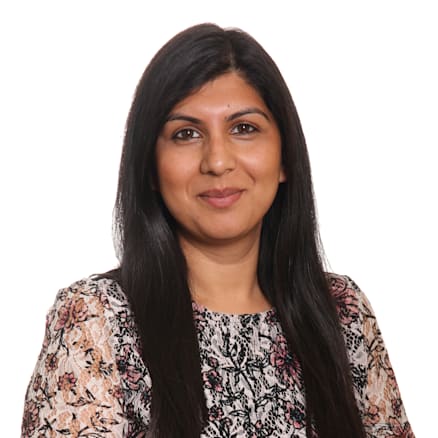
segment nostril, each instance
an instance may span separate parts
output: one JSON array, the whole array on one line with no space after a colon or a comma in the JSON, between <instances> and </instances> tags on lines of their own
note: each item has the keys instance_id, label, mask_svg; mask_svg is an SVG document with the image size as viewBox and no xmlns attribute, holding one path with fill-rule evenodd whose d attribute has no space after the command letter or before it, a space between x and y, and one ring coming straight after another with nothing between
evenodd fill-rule
<instances>
[{"instance_id":1,"label":"nostril","mask_svg":"<svg viewBox=\"0 0 438 438\"><path fill-rule=\"evenodd\" d=\"M232 152L230 152L225 146L219 147L210 147L206 148L206 149L202 158L201 165L201 173L208 173L216 175L220 175L229 172L234 169L236 164L236 160Z\"/></svg>"}]
</instances>

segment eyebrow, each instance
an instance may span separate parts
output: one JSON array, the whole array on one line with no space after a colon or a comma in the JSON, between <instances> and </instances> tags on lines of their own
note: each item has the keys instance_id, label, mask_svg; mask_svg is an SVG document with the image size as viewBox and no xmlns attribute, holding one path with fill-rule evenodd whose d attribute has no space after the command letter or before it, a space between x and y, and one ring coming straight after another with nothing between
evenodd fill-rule
<instances>
[{"instance_id":1,"label":"eyebrow","mask_svg":"<svg viewBox=\"0 0 438 438\"><path fill-rule=\"evenodd\" d=\"M226 117L225 121L232 121L242 116L249 114L258 114L264 117L266 120L270 121L270 118L267 113L256 107L250 107L241 110L230 115ZM179 113L172 113L165 119L165 123L172 121L180 120L189 122L195 124L202 124L202 120L197 118Z\"/></svg>"}]
</instances>

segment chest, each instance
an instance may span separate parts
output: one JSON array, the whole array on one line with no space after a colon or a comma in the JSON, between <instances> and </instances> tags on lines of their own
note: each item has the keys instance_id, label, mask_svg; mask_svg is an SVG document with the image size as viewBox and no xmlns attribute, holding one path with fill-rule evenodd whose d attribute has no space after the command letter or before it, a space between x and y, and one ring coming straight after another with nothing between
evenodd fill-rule
<instances>
[{"instance_id":1,"label":"chest","mask_svg":"<svg viewBox=\"0 0 438 438\"><path fill-rule=\"evenodd\" d=\"M204 388L209 416L209 422L203 433L202 437L281 437L305 437L305 401L301 368L299 363L293 355L289 353L286 341L279 324L270 312L259 315L238 316L199 315L197 323Z\"/></svg>"}]
</instances>

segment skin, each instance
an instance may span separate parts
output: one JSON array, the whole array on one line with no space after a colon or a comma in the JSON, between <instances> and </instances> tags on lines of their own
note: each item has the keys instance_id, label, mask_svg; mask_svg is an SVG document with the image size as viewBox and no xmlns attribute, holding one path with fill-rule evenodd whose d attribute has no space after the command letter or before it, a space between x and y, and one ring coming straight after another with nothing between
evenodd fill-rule
<instances>
[{"instance_id":1,"label":"skin","mask_svg":"<svg viewBox=\"0 0 438 438\"><path fill-rule=\"evenodd\" d=\"M157 142L156 152L157 162L158 188L169 210L179 225L179 235L181 246L187 259L189 270L189 281L194 300L212 310L228 313L253 313L270 308L258 284L256 271L262 220L274 199L279 185L285 178L281 163L281 137L275 121L260 95L237 74L233 72L220 76L178 103L170 113Z\"/></svg>"}]
</instances>

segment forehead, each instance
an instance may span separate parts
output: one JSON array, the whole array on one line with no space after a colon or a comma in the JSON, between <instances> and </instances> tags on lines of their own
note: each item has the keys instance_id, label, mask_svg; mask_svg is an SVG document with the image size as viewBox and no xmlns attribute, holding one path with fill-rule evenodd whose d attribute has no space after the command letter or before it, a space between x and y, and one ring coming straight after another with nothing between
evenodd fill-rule
<instances>
[{"instance_id":1,"label":"forehead","mask_svg":"<svg viewBox=\"0 0 438 438\"><path fill-rule=\"evenodd\" d=\"M183 99L175 105L171 112L196 111L225 111L240 108L243 106L257 106L267 112L267 108L265 102L256 89L235 72L231 72L222 75L206 83L202 87Z\"/></svg>"}]
</instances>

